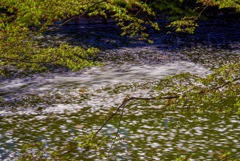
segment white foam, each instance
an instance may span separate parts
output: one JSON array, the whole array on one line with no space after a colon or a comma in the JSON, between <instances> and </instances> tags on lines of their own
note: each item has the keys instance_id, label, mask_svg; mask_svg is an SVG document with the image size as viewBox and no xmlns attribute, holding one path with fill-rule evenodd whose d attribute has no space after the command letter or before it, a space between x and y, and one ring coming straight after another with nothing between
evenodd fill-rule
<instances>
[{"instance_id":1,"label":"white foam","mask_svg":"<svg viewBox=\"0 0 240 161\"><path fill-rule=\"evenodd\" d=\"M88 106L96 108L103 107L111 107L115 106L119 103L119 99L122 100L127 94L137 96L137 95L141 96L148 94L148 91L137 90L131 91L132 90L126 91L120 94L109 94L102 92L98 95L96 95L96 90L105 87L110 87L119 83L123 84L127 83L140 82L153 81L161 79L169 75L173 75L186 72L203 76L212 72L210 70L200 65L185 61L174 62L165 64L153 65L134 65L124 64L120 66L114 66L94 67L89 69L82 73L71 73L67 75L59 74L42 76L29 79L19 79L13 80L9 82L7 81L2 83L3 85L0 89L0 94L2 90L4 94L3 98L12 99L17 98L21 95L30 93L31 94L44 95L44 93L56 94L57 93L65 97L63 99L72 99L72 97L78 97L81 89L87 90L89 94L95 94L90 99L82 101L81 103L77 104L72 103L68 104L59 104L43 109L42 113L63 113L66 111L70 111L75 112L79 110L84 107ZM20 114L35 114L34 109L25 110L24 111L14 112ZM4 115L8 114L13 115L6 111L0 110L0 115Z\"/></svg>"}]
</instances>

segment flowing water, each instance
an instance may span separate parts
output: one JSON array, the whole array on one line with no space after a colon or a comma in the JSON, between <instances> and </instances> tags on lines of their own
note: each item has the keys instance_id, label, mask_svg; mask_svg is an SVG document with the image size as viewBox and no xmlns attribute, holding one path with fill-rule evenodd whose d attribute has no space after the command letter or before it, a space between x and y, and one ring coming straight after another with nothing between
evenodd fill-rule
<instances>
[{"instance_id":1,"label":"flowing water","mask_svg":"<svg viewBox=\"0 0 240 161\"><path fill-rule=\"evenodd\" d=\"M46 147L56 148L64 145L76 137L96 131L104 122L111 111L117 108L127 95L138 97L152 97L157 95L153 88L154 84L167 76L187 72L201 76L205 76L212 72L211 68L230 61L240 61L240 55L239 36L239 30L233 31L233 37L223 39L219 38L209 41L216 36L210 33L206 39L195 41L203 44L196 44L192 41L192 47L179 48L185 40L178 37L173 38L179 43L163 44L168 40L155 37L156 43L151 46L147 46L135 44L131 46L125 45L112 49L122 39L114 37L103 39L101 35L94 41L90 34L88 39L75 35L71 37L71 43L81 42L85 44L92 44L106 47L99 57L107 65L99 67L94 67L78 72L61 71L50 73L45 73L11 79L2 79L0 89L0 95L2 99L0 106L0 160L9 161L16 160L22 146L26 143L44 142ZM172 160L181 155L191 156L192 160L218 160L220 155L229 151L233 153L240 152L240 120L239 115L233 114L181 114L176 111L164 111L158 106L148 105L134 100L126 108L121 122L120 133L120 139L109 153L112 160ZM100 135L113 136L117 130L119 115L104 127ZM79 153L75 153L74 157L78 160L97 160L100 154L91 151L83 156ZM58 34L54 38L54 43L62 43L70 33ZM82 32L91 33L95 36L100 33L95 30L82 28ZM112 144L111 140L105 148L109 150ZM53 42L51 34L47 39ZM70 25L71 30L66 30L75 33ZM204 46L207 41L209 46ZM216 40L221 42L211 42Z\"/></svg>"}]
</instances>

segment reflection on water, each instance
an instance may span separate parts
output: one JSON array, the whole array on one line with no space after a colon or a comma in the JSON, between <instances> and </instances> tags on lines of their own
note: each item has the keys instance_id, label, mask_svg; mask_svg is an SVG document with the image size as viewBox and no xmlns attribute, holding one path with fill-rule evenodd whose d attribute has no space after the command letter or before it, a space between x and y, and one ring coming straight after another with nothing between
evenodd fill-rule
<instances>
[{"instance_id":1,"label":"reflection on water","mask_svg":"<svg viewBox=\"0 0 240 161\"><path fill-rule=\"evenodd\" d=\"M116 108L122 101L126 95L141 97L149 97L158 95L151 87L158 79L161 79L168 75L172 75L184 72L188 72L203 76L211 73L211 70L205 66L188 61L179 61L155 64L142 64L120 63L114 66L110 64L103 67L96 67L77 73L47 74L40 76L35 76L27 78L3 81L0 88L0 92L4 100L15 103L3 105L0 109L0 160L11 161L16 159L21 147L26 143L33 143L39 141L45 142L46 146L53 147L59 147L74 139L75 137L95 131L106 119L110 109ZM166 111L162 111L160 107L141 105L140 102L134 102L127 106L124 117L121 123L120 134L122 140L116 143L110 154L112 160L173 160L181 155L200 160L219 160L219 156L228 151L235 153L240 151L240 140L238 135L240 131L240 120L238 115L231 114L227 115L208 114L182 115L177 112ZM106 136L113 137L113 133L117 131L119 116L104 128L101 134ZM73 155L77 158L85 160L93 160L100 155L96 152L88 153L83 157L80 152ZM107 151L111 146L113 138L112 137L106 147ZM116 151L116 155L111 153Z\"/></svg>"},{"instance_id":2,"label":"reflection on water","mask_svg":"<svg viewBox=\"0 0 240 161\"><path fill-rule=\"evenodd\" d=\"M143 106L133 105L128 108L121 124L120 133L122 140L116 144L112 152L116 152L116 154L111 155L113 160L163 160L173 160L180 155L186 155L199 160L205 160L204 157L208 160L219 160L219 155L227 151L236 152L240 152L240 141L238 135L240 131L240 121L238 116L234 115L219 115L214 113L202 115L198 114L194 115L184 116L176 113L164 113L159 109L153 109ZM71 141L76 137L96 129L98 125L102 124L107 113L106 111L92 113L89 109L87 111L69 114L35 115L30 115L9 117L5 117L1 122L1 130L0 141L2 160L6 155L9 160L14 160L15 155L12 151L17 152L24 143L32 143L38 141L43 141L49 146L54 147L63 145L67 141ZM103 129L102 134L110 135L117 131L118 121L117 119ZM92 152L83 156L91 160L96 157L96 153ZM110 139L109 144L106 149L110 148L113 139ZM169 120L166 127L166 117Z\"/></svg>"},{"instance_id":3,"label":"reflection on water","mask_svg":"<svg viewBox=\"0 0 240 161\"><path fill-rule=\"evenodd\" d=\"M108 38L101 40L102 35L98 36L102 44L90 37L74 35L69 42L76 45L80 42L89 42L94 40L95 45L106 46L106 50L99 56L99 60L106 62L107 66L95 67L79 72L46 73L27 77L1 81L0 96L4 99L0 101L0 160L9 161L16 160L21 147L26 143L33 143L39 141L45 142L46 146L55 148L63 145L77 137L96 130L106 119L110 110L115 109L127 95L138 97L149 97L158 95L152 88L156 81L170 75L187 72L204 76L211 73L211 67L226 63L228 61L239 61L239 30L235 28L233 34L228 33L228 39L218 39L211 31L206 37L197 29L198 38L189 44L185 44L184 37L172 40L179 42L175 43L170 40L162 39L156 34L154 39L159 49L152 46L148 47L141 45L132 46L128 48L128 44L122 44L126 47L112 50L113 46L125 42L122 37L113 37L114 42L109 43ZM196 160L219 160L220 155L229 151L235 153L240 151L240 122L239 115L233 114L217 114L213 113L199 114L181 114L176 111L164 111L158 106L147 106L135 101L126 107L120 130L120 141L116 143L110 154L112 160L173 160L181 155L190 157ZM197 46L198 42L211 46L215 40L219 40L214 45L220 48L225 45L230 46L231 50L226 50L200 47L183 49L176 51L166 51L163 46L175 45L180 46ZM119 115L104 128L100 135L110 136L109 144L105 147L107 151L111 146L113 138L112 134L117 131ZM76 158L84 160L93 160L100 155L96 152L89 152L83 156L79 153L73 154ZM81 33L89 33L90 28L81 29ZM71 28L67 31L75 33ZM50 43L44 41L46 46ZM109 30L113 31L110 26Z\"/></svg>"}]
</instances>

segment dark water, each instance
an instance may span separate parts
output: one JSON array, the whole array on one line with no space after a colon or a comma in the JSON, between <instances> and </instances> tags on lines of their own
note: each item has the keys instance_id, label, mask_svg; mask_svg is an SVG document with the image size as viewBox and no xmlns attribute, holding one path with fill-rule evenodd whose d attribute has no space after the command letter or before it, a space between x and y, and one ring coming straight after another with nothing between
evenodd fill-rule
<instances>
[{"instance_id":1,"label":"dark water","mask_svg":"<svg viewBox=\"0 0 240 161\"><path fill-rule=\"evenodd\" d=\"M74 45L99 46L104 51L98 56L99 61L103 61L107 64L102 67L95 67L78 72L59 72L38 74L21 78L1 80L0 94L3 99L0 103L0 160L10 161L16 160L22 146L26 143L43 142L49 147L56 148L63 145L77 137L97 130L100 125L105 121L110 111L116 108L127 95L143 97L149 97L158 95L153 87L158 80L170 75L187 72L203 76L212 73L212 68L228 62L238 62L240 58L240 44L239 40L240 34L240 24L235 21L219 21L211 20L206 23L201 23L195 35L170 34L154 33L153 38L156 42L152 45L118 36L119 31L113 25L108 27L101 25L96 29L96 25L81 26L67 25L64 32L60 31L37 38L42 40L42 45L56 44L67 42ZM226 152L240 153L240 118L238 114L218 114L214 113L196 114L182 114L177 111L163 111L159 105L147 105L136 101L128 105L121 123L120 134L121 139L116 143L109 155L111 160L174 160L180 156L187 156L195 160L219 160L220 155ZM117 130L119 115L103 129L100 135L109 136L110 140L107 145L102 148L107 151L111 146L114 134ZM74 156L80 160L97 160L99 152L93 151L81 156L80 150Z\"/></svg>"}]
</instances>

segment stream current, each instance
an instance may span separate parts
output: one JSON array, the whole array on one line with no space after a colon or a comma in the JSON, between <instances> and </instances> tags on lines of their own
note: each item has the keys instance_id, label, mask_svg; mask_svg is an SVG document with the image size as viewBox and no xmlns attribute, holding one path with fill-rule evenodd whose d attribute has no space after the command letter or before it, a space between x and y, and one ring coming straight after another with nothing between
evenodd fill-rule
<instances>
[{"instance_id":1,"label":"stream current","mask_svg":"<svg viewBox=\"0 0 240 161\"><path fill-rule=\"evenodd\" d=\"M110 111L115 109L127 95L139 97L152 97L158 95L151 86L157 81L171 75L187 72L201 76L205 76L213 72L211 68L225 63L229 61L239 61L240 57L239 24L231 23L226 24L225 28L219 27L214 20L200 25L201 30L197 30L195 35L191 36L171 35L154 34L155 43L151 45L130 40L117 36L119 31L110 26L82 25L77 26L71 25L65 27L65 31L48 34L44 37L37 37L43 40L43 45L56 44L66 42L76 45L95 46L102 48L103 52L99 55L99 59L104 61L106 65L99 67L94 67L77 72L72 72L61 70L54 72L1 80L0 93L2 100L0 106L0 160L8 161L17 160L21 147L26 143L44 142L47 147L58 148L77 137L97 130L106 119ZM218 156L228 151L235 153L240 152L240 122L239 115L198 114L186 116L170 111L163 112L159 107L142 105L135 102L129 104L121 123L120 136L124 139L116 144L110 155L112 160L173 160L177 157L191 155L192 160L219 160ZM117 130L118 123L117 119L109 123L103 130L102 135L113 135ZM77 153L73 155L78 160L97 160L99 153L90 152L84 156ZM108 150L111 146L111 141L106 147ZM207 29L211 30L203 35Z\"/></svg>"}]
</instances>

